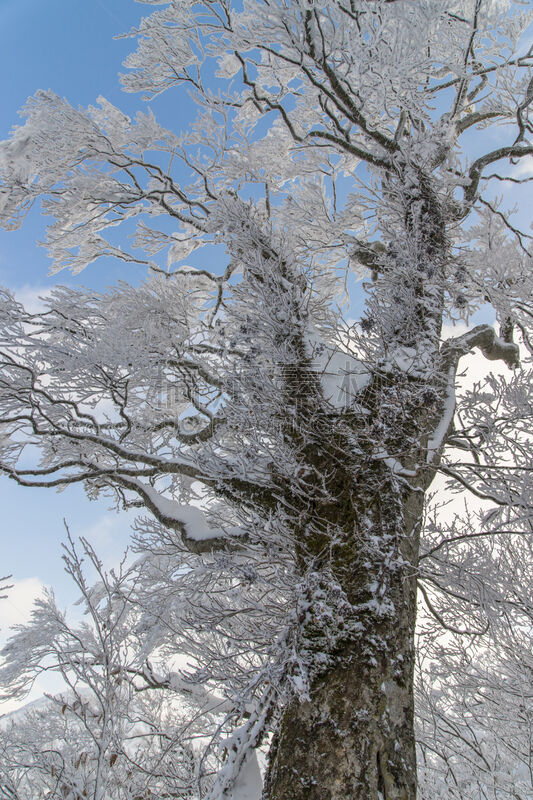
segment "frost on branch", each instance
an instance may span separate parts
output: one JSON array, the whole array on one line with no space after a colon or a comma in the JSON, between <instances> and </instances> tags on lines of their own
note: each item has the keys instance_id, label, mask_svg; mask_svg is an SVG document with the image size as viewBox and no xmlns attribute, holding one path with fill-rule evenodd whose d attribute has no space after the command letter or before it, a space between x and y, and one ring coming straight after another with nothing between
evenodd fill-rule
<instances>
[{"instance_id":1,"label":"frost on branch","mask_svg":"<svg viewBox=\"0 0 533 800\"><path fill-rule=\"evenodd\" d=\"M141 509L134 533L135 563L108 576L86 544L86 557L99 576L92 589L70 544L66 564L84 599L85 623L70 622L48 598L4 649L3 678L10 696L20 696L43 668L60 673L67 685L49 725L40 718L31 737L17 721L2 754L9 790L26 798L31 779L46 791L135 800L146 795L146 775L161 796L216 800L253 792L248 782L266 756L264 791L269 800L394 800L421 796L474 800L486 793L500 800L532 791L524 770L529 714L523 667L531 620L531 322L533 318L530 237L510 208L494 197L493 186L520 187L531 147L531 53L520 38L531 18L522 5L477 0L441 2L176 2L148 2L157 8L130 33L139 46L126 62L125 88L152 97L168 90L189 91L198 105L198 118L183 132L165 131L148 112L130 119L102 98L89 110L76 110L50 92L38 92L24 110L25 121L0 148L3 225L16 228L35 200L52 219L47 241L55 269L79 270L102 255L147 265L149 278L137 288L125 282L105 292L56 288L44 312L31 315L5 290L0 297L0 470L21 485L63 488L80 481L90 497L105 493L117 506ZM37 745L61 738L62 780ZM508 707L514 709L511 748L498 739ZM470 354L484 373L461 385ZM363 313L347 308L359 280ZM474 326L471 315L480 310L497 323ZM72 739L87 756L81 764L68 747ZM450 336L447 327L458 321L467 331Z\"/></svg>"}]
</instances>

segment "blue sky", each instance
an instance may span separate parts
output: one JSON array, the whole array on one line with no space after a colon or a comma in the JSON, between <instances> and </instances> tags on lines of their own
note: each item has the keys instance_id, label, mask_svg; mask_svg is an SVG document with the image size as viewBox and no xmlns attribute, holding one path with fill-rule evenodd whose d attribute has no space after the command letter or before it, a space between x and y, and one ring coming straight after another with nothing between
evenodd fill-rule
<instances>
[{"instance_id":1,"label":"blue sky","mask_svg":"<svg viewBox=\"0 0 533 800\"><path fill-rule=\"evenodd\" d=\"M138 95L129 95L121 90L118 77L124 58L135 47L132 39L112 40L116 35L126 32L153 8L128 0L0 0L0 140L7 138L13 126L23 122L17 112L38 89L50 89L76 107L91 105L101 94L130 115L147 106ZM94 544L100 556L109 564L116 562L128 542L132 515L109 513L106 502L89 502L80 486L73 486L61 493L20 487L4 477L0 477L0 576L12 574L15 586L6 600L0 600L0 644L5 640L10 625L27 619L33 599L43 586L53 586L61 606L66 606L76 599L75 591L64 574L61 558L61 544L65 537L64 519L74 537L85 536ZM0 231L0 284L14 291L29 309L54 283L80 285L102 289L120 279L139 280L145 273L143 268L126 269L122 263L95 263L77 277L65 272L49 277L50 264L45 249L35 244L44 238L45 222L36 207L28 216L20 230L11 232ZM191 103L186 96L174 93L152 101L151 106L162 124L174 128L186 125L191 113Z\"/></svg>"},{"instance_id":2,"label":"blue sky","mask_svg":"<svg viewBox=\"0 0 533 800\"><path fill-rule=\"evenodd\" d=\"M131 28L150 8L128 0L11 0L0 0L0 78L2 102L0 110L0 139L6 138L12 126L22 122L17 112L37 89L50 89L76 106L93 104L100 93L129 113L138 108L141 101L137 96L126 94L120 89L118 75L124 58L134 45L132 40L113 41L114 36ZM36 209L21 230L13 233L2 233L0 237L0 283L18 287L39 282L45 285L49 262L44 249L35 249L35 241L42 236L43 226ZM112 282L119 274L103 275L97 265L91 275L87 273L78 279L79 283ZM71 280L70 276L62 275L55 278L56 283Z\"/></svg>"},{"instance_id":3,"label":"blue sky","mask_svg":"<svg viewBox=\"0 0 533 800\"><path fill-rule=\"evenodd\" d=\"M125 57L136 46L133 39L113 40L115 36L127 32L154 9L132 0L0 0L0 140L7 138L14 125L23 123L17 112L38 89L50 89L76 107L94 104L100 94L130 115L147 106L138 95L127 94L121 89L118 77ZM65 537L65 520L74 537L85 536L94 545L106 565L117 563L128 542L133 514L109 512L106 500L89 502L81 486L74 486L61 493L19 487L5 477L0 477L0 578L11 573L14 587L6 599L0 600L0 647L8 634L10 625L27 620L33 600L45 585L54 587L60 606L66 607L76 599L75 590L63 572L61 544ZM40 294L45 294L53 284L82 285L101 290L121 279L136 282L146 274L144 268L106 261L94 264L77 277L64 272L49 277L50 263L45 249L35 244L44 238L45 222L35 207L19 231L0 231L0 285L8 287L31 309ZM186 125L191 115L192 101L175 93L170 97L166 95L150 104L162 124L175 129ZM3 704L0 713L10 709Z\"/></svg>"},{"instance_id":4,"label":"blue sky","mask_svg":"<svg viewBox=\"0 0 533 800\"><path fill-rule=\"evenodd\" d=\"M128 30L151 9L130 0L0 0L0 139L7 138L11 127L21 121L16 112L37 89L51 89L77 106L92 104L100 93L130 114L141 105L140 98L121 92L118 79L121 63L134 44L131 40L112 41L114 36ZM88 502L81 488L75 487L60 494L44 490L19 488L6 478L0 478L0 576L11 572L17 584L9 599L0 601L0 642L5 635L8 624L19 620L27 614L31 598L42 584L55 586L61 605L73 600L72 591L62 572L61 543L65 534L63 518L67 520L73 534L88 536L108 562L114 561L127 542L130 523L126 515L108 514L106 502ZM43 236L44 226L36 210L19 232L0 232L0 284L19 291L22 299L31 299L55 283L75 283L101 288L124 276L124 268L94 267L75 278L66 273L47 277L50 263L43 248L34 243Z\"/></svg>"}]
</instances>

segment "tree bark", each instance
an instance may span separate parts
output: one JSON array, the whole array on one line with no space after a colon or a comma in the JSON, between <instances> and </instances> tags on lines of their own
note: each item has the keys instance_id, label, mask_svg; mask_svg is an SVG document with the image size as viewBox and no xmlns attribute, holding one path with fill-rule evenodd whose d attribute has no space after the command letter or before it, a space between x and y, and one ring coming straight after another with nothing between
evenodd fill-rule
<instances>
[{"instance_id":1,"label":"tree bark","mask_svg":"<svg viewBox=\"0 0 533 800\"><path fill-rule=\"evenodd\" d=\"M383 645L379 654L375 648L370 648L378 657L368 654L362 657L363 642L356 642L346 648L338 664L319 678L313 686L310 700L299 703L296 699L286 710L274 743L266 786L266 796L270 800L406 800L416 798L416 768L413 723L413 694L412 689L414 612L410 609L403 611L399 618L377 628L376 635L382 637Z\"/></svg>"},{"instance_id":2,"label":"tree bark","mask_svg":"<svg viewBox=\"0 0 533 800\"><path fill-rule=\"evenodd\" d=\"M328 668L313 680L308 700L294 699L284 711L271 749L264 795L269 800L416 800L416 765L413 700L414 638L416 619L416 566L419 530L424 494L421 490L405 492L396 520L392 520L398 492L392 489L381 492L377 504L379 521L368 532L368 542L382 541L388 536L395 558L385 558L386 568L370 555L373 545L359 545L360 556L354 559L358 567L351 574L344 587L356 612L352 633L335 652L328 653ZM381 606L375 595L369 598L369 586L375 587L379 579L384 602Z\"/></svg>"}]
</instances>

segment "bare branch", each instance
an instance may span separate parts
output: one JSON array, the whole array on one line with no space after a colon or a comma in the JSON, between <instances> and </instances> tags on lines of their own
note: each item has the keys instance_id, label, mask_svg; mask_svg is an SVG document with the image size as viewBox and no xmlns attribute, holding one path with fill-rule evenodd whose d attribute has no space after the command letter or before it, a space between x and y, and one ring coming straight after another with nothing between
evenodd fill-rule
<instances>
[{"instance_id":1,"label":"bare branch","mask_svg":"<svg viewBox=\"0 0 533 800\"><path fill-rule=\"evenodd\" d=\"M476 198L480 181L482 177L482 173L486 166L504 158L522 158L528 155L533 155L533 146L519 146L515 144L510 146L499 148L484 155L478 158L471 166L468 174L470 181L469 185L464 189L464 195L466 207L469 208Z\"/></svg>"},{"instance_id":2,"label":"bare branch","mask_svg":"<svg viewBox=\"0 0 533 800\"><path fill-rule=\"evenodd\" d=\"M451 358L455 360L471 351L474 347L478 347L488 360L501 360L510 368L515 368L519 363L519 349L517 344L504 341L498 337L491 325L479 325L461 336L446 340L443 344L441 350L445 360Z\"/></svg>"}]
</instances>

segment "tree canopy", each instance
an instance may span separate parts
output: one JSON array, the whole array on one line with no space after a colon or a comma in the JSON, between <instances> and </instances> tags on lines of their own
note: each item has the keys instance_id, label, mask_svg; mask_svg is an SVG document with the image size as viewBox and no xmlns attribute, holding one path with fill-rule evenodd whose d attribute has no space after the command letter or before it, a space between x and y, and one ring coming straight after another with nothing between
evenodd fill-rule
<instances>
[{"instance_id":1,"label":"tree canopy","mask_svg":"<svg viewBox=\"0 0 533 800\"><path fill-rule=\"evenodd\" d=\"M48 594L4 649L0 678L9 697L23 696L41 670L59 671L67 685L52 707L13 724L0 750L0 798L148 798L260 798L258 758L265 761L263 795L270 800L408 800L431 798L522 798L532 792L531 599L531 459L533 286L530 235L492 189L531 181L533 79L528 7L503 0L205 0L141 1L157 8L129 34L138 44L125 63L124 88L150 99L166 91L193 95L198 117L185 131L165 130L148 110L131 119L102 98L90 109L76 109L50 91L38 91L22 111L25 120L0 147L0 215L5 228L17 228L36 201L51 219L46 242L55 270L79 271L103 256L147 268L146 282L102 291L56 287L39 313L28 313L7 289L0 293L0 471L21 485L63 488L74 482L122 507L142 509L133 537L136 559L107 574L87 542L81 546L99 581L91 588L73 541L66 548L66 567L79 589L88 621L71 623ZM473 350L504 369L465 384L458 379ZM349 307L357 291L364 297L364 312L355 320ZM489 322L470 322L479 310Z\"/></svg>"}]
</instances>

